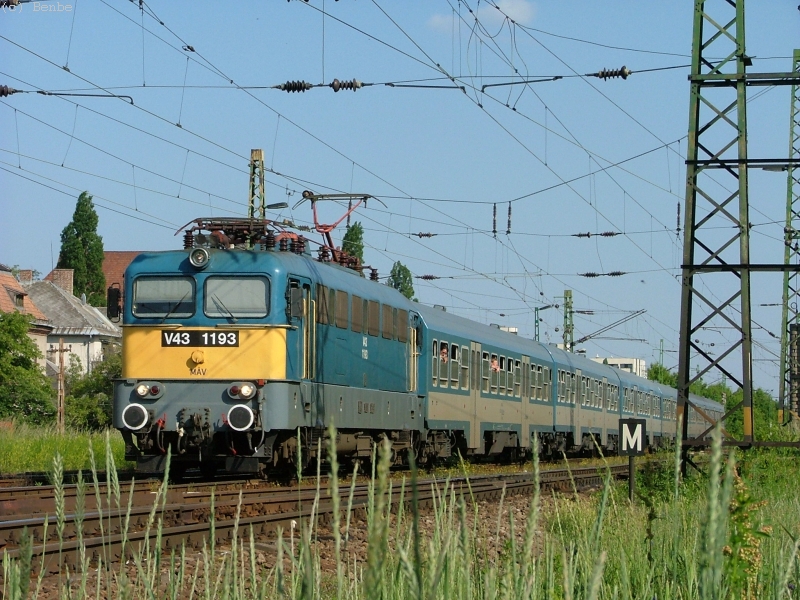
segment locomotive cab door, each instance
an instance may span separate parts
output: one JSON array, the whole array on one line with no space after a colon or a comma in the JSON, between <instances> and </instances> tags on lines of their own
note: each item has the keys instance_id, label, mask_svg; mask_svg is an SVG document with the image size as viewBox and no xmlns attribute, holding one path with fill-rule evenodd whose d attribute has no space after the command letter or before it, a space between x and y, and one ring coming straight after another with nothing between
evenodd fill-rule
<instances>
[{"instance_id":1,"label":"locomotive cab door","mask_svg":"<svg viewBox=\"0 0 800 600\"><path fill-rule=\"evenodd\" d=\"M315 375L314 371L315 361L315 305L311 293L311 281L305 278L292 276L289 280L287 290L287 314L289 325L293 328L287 334L287 363L292 367L296 377L300 379L313 379Z\"/></svg>"}]
</instances>

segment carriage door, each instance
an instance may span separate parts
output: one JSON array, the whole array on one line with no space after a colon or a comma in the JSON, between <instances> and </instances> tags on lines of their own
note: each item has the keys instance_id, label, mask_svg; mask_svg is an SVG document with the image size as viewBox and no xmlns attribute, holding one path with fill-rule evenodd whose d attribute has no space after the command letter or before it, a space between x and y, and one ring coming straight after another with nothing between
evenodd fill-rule
<instances>
[{"instance_id":1,"label":"carriage door","mask_svg":"<svg viewBox=\"0 0 800 600\"><path fill-rule=\"evenodd\" d=\"M476 342L471 342L470 353L470 361L469 402L467 412L469 416L470 427L470 431L468 443L469 447L474 449L481 447L480 419L479 410L481 406L481 391L483 383L484 375L483 371L484 367L482 359L481 344ZM488 370L485 375L488 383ZM485 368L488 368L488 360Z\"/></svg>"},{"instance_id":2,"label":"carriage door","mask_svg":"<svg viewBox=\"0 0 800 600\"><path fill-rule=\"evenodd\" d=\"M290 325L296 329L290 329L287 334L288 361L297 377L301 379L313 379L315 362L315 305L311 295L311 285L310 280L299 277L290 277L287 292L287 310Z\"/></svg>"},{"instance_id":3,"label":"carriage door","mask_svg":"<svg viewBox=\"0 0 800 600\"><path fill-rule=\"evenodd\" d=\"M530 404L530 379L531 375L530 368L530 357L526 356L522 356L521 365L521 373L516 374L518 384L521 385L520 416L522 426L520 444L521 449L530 447L530 424L533 414L533 408Z\"/></svg>"},{"instance_id":4,"label":"carriage door","mask_svg":"<svg viewBox=\"0 0 800 600\"><path fill-rule=\"evenodd\" d=\"M419 357L422 349L422 335L421 320L418 314L411 312L408 316L408 323L403 325L407 328L407 338L406 342L407 354L407 391L412 392L418 392Z\"/></svg>"}]
</instances>

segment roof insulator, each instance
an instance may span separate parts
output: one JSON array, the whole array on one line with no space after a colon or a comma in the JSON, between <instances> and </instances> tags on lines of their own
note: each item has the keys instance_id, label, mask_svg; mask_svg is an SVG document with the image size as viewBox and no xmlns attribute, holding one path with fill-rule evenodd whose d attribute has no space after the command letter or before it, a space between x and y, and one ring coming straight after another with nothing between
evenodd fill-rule
<instances>
[{"instance_id":1,"label":"roof insulator","mask_svg":"<svg viewBox=\"0 0 800 600\"><path fill-rule=\"evenodd\" d=\"M362 82L355 79L348 81L341 81L335 78L329 85L335 93L342 89L355 91L363 86Z\"/></svg>"},{"instance_id":2,"label":"roof insulator","mask_svg":"<svg viewBox=\"0 0 800 600\"><path fill-rule=\"evenodd\" d=\"M604 69L596 73L589 74L590 76L594 76L600 78L604 80L611 78L622 78L624 81L633 72L624 65L621 69Z\"/></svg>"},{"instance_id":3,"label":"roof insulator","mask_svg":"<svg viewBox=\"0 0 800 600\"><path fill-rule=\"evenodd\" d=\"M299 81L288 81L284 83L274 86L273 87L280 90L288 92L304 92L312 88L313 84L301 80Z\"/></svg>"}]
</instances>

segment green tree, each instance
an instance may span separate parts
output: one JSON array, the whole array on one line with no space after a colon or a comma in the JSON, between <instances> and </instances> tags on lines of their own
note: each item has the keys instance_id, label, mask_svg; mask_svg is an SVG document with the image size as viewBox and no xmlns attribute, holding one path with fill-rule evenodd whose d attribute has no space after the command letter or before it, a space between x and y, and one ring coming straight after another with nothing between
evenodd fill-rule
<instances>
[{"instance_id":1,"label":"green tree","mask_svg":"<svg viewBox=\"0 0 800 600\"><path fill-rule=\"evenodd\" d=\"M411 299L414 295L412 275L409 269L399 261L394 263L388 279L387 284L401 292L406 298Z\"/></svg>"},{"instance_id":2,"label":"green tree","mask_svg":"<svg viewBox=\"0 0 800 600\"><path fill-rule=\"evenodd\" d=\"M72 221L63 230L61 236L61 248L57 268L73 269L74 273L73 287L76 297L86 293L87 301L94 306L103 306L105 302L105 280L102 268L104 256L102 238L96 233L99 220L94 208L91 195L84 191L78 198Z\"/></svg>"},{"instance_id":3,"label":"green tree","mask_svg":"<svg viewBox=\"0 0 800 600\"><path fill-rule=\"evenodd\" d=\"M36 424L44 423L52 420L55 414L55 408L52 401L54 392L49 380L36 362L41 355L37 347L27 334L30 324L30 317L21 313L0 313L0 418L12 418Z\"/></svg>"},{"instance_id":4,"label":"green tree","mask_svg":"<svg viewBox=\"0 0 800 600\"><path fill-rule=\"evenodd\" d=\"M671 372L660 363L654 363L647 369L647 379L665 385L675 388L677 387L677 375Z\"/></svg>"},{"instance_id":5,"label":"green tree","mask_svg":"<svg viewBox=\"0 0 800 600\"><path fill-rule=\"evenodd\" d=\"M360 222L354 222L352 225L347 227L342 243L342 250L351 256L358 257L361 263L364 264L364 255L363 228Z\"/></svg>"},{"instance_id":6,"label":"green tree","mask_svg":"<svg viewBox=\"0 0 800 600\"><path fill-rule=\"evenodd\" d=\"M66 385L67 395L65 399L65 419L68 424L77 429L102 430L111 424L111 401L113 397L113 380L120 377L122 369L121 355L120 351L109 351L103 361L96 364L91 372L84 375L80 373L80 361L71 364L67 372Z\"/></svg>"}]
</instances>

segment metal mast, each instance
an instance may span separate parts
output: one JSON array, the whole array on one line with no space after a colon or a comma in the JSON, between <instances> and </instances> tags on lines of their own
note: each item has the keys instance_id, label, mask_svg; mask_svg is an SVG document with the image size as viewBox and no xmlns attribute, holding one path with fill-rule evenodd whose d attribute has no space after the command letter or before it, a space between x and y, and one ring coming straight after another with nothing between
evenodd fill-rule
<instances>
[{"instance_id":1,"label":"metal mast","mask_svg":"<svg viewBox=\"0 0 800 600\"><path fill-rule=\"evenodd\" d=\"M572 294L572 290L564 290L564 325L563 337L564 349L570 352L574 352L574 316Z\"/></svg>"},{"instance_id":2,"label":"metal mast","mask_svg":"<svg viewBox=\"0 0 800 600\"><path fill-rule=\"evenodd\" d=\"M770 73L748 74L745 69L753 63L745 52L745 0L695 0L690 87L690 104L687 161L687 176L682 281L678 385L678 415L682 421L684 470L688 459L688 447L706 445L704 439L714 422L695 406L693 414L708 424L707 430L693 439L688 439L689 386L711 371L742 389L742 401L727 412L723 419L734 411L743 410L743 439L729 439L724 443L748 447L753 445L751 304L750 299L750 272L785 271L786 265L756 265L750 263L750 231L748 189L748 169L788 165L789 159L752 159L748 158L746 90L751 85L767 86L791 84L798 77L791 73ZM714 353L709 350L714 332ZM719 331L725 332L721 342Z\"/></svg>"},{"instance_id":3,"label":"metal mast","mask_svg":"<svg viewBox=\"0 0 800 600\"><path fill-rule=\"evenodd\" d=\"M249 196L248 217L251 219L257 218L262 220L266 218L265 195L265 170L263 153L263 149L252 149L251 154L249 184Z\"/></svg>"},{"instance_id":4,"label":"metal mast","mask_svg":"<svg viewBox=\"0 0 800 600\"><path fill-rule=\"evenodd\" d=\"M787 270L784 275L781 339L781 348L779 389L780 423L790 420L790 415L797 417L799 408L797 402L800 392L797 388L797 383L790 375L798 370L796 359L793 355L791 342L797 343L797 335L791 329L800 325L800 273ZM786 221L785 232L785 249L784 262L786 266L800 264L800 164L795 162L785 166L788 173ZM789 158L796 161L800 158L800 86L795 82L791 89ZM794 50L792 73L800 74L800 50Z\"/></svg>"}]
</instances>

